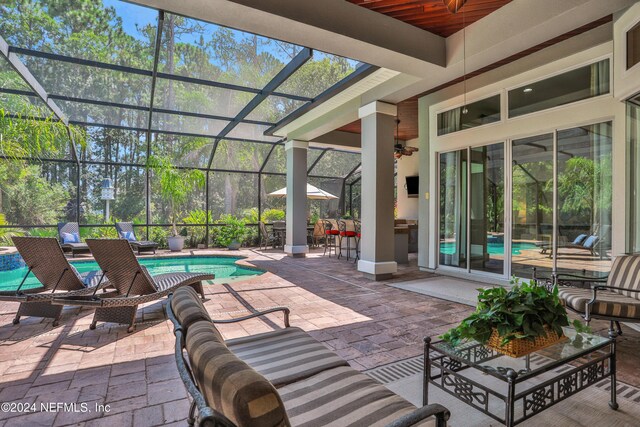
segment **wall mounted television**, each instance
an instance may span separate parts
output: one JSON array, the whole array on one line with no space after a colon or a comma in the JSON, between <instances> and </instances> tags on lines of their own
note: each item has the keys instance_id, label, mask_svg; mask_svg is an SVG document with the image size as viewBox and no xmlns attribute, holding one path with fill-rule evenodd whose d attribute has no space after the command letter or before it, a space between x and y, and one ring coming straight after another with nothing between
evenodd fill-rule
<instances>
[{"instance_id":1,"label":"wall mounted television","mask_svg":"<svg viewBox=\"0 0 640 427\"><path fill-rule=\"evenodd\" d=\"M417 198L419 194L419 176L407 176L406 179L406 183L405 188L407 189L407 193L408 197L410 197Z\"/></svg>"}]
</instances>

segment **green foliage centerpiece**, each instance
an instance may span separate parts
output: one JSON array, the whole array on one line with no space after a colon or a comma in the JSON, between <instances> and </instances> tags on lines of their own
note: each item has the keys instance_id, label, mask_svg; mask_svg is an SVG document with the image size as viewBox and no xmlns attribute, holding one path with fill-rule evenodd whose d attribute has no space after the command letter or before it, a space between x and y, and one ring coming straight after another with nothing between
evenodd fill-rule
<instances>
[{"instance_id":1,"label":"green foliage centerpiece","mask_svg":"<svg viewBox=\"0 0 640 427\"><path fill-rule=\"evenodd\" d=\"M490 347L501 353L514 357L518 357L551 345L563 338L563 327L568 326L569 322L566 311L558 296L558 290L555 286L551 291L533 281L520 284L517 279L512 279L512 289L500 287L479 290L477 309L458 326L448 331L441 338L455 345L463 341L473 340Z\"/></svg>"}]
</instances>

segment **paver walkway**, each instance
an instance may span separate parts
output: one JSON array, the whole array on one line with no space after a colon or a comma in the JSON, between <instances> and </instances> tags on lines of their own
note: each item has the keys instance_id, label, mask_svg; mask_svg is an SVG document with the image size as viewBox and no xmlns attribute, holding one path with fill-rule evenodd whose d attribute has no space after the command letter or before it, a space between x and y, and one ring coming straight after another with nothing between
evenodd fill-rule
<instances>
[{"instance_id":1,"label":"paver walkway","mask_svg":"<svg viewBox=\"0 0 640 427\"><path fill-rule=\"evenodd\" d=\"M88 329L93 314L90 310L66 309L59 327L53 328L50 321L25 317L17 327L10 324L18 304L0 302L0 402L36 403L36 412L0 412L0 426L25 425L97 425L120 426L184 425L188 407L186 393L177 373L173 356L174 339L163 309L166 301L157 301L139 310L140 323L134 333L128 334L125 327L101 324L94 332ZM371 282L357 273L352 262L323 257L316 253L305 259L284 258L281 252L242 251L249 263L269 271L264 275L227 285L205 286L208 300L205 304L212 316L222 318L242 316L250 309L261 309L284 304L292 309L292 325L301 327L335 351L357 369L363 370L421 354L423 336L439 335L468 315L471 307L385 286L387 282ZM624 373L619 377L625 382L640 386L640 334L625 328L625 335L620 341L619 369ZM240 324L219 326L226 339L282 327L281 317L274 315L265 320L252 320ZM415 261L408 266L401 266L399 273L392 281L404 281L431 276L416 269ZM53 404L76 404L76 406L54 406L45 412L40 410L41 402ZM606 323L597 323L599 329L606 327Z\"/></svg>"}]
</instances>

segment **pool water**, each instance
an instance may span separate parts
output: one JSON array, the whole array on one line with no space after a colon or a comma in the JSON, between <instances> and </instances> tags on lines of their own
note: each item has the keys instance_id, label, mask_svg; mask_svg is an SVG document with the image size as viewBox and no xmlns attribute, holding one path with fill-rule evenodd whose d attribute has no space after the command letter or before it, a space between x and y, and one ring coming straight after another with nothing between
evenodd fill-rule
<instances>
[{"instance_id":1,"label":"pool water","mask_svg":"<svg viewBox=\"0 0 640 427\"><path fill-rule=\"evenodd\" d=\"M176 272L194 272L215 274L214 283L218 283L263 274L261 270L243 267L236 264L240 257L176 257L148 258L140 259L140 263L146 267L152 275ZM0 290L9 290L16 289L29 269L25 267L7 271L0 271ZM80 273L100 269L95 261L72 261L71 263ZM22 289L26 289L40 286L39 282L31 273Z\"/></svg>"},{"instance_id":2,"label":"pool water","mask_svg":"<svg viewBox=\"0 0 640 427\"><path fill-rule=\"evenodd\" d=\"M532 243L522 242L512 242L512 255L520 255L522 250L539 249L536 245ZM488 243L487 248L487 252L491 255L504 255L505 250L504 243ZM456 246L455 242L441 242L440 245L440 253L448 255L455 254Z\"/></svg>"}]
</instances>

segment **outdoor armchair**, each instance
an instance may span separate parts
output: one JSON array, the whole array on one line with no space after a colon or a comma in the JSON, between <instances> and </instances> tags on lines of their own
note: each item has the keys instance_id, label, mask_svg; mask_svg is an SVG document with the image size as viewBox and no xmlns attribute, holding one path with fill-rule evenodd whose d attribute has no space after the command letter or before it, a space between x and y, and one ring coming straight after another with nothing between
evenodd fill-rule
<instances>
[{"instance_id":1,"label":"outdoor armchair","mask_svg":"<svg viewBox=\"0 0 640 427\"><path fill-rule=\"evenodd\" d=\"M78 253L89 252L89 248L86 243L82 242L80 236L79 226L77 222L62 222L58 224L58 234L60 245L65 252L71 252L73 258Z\"/></svg>"},{"instance_id":2,"label":"outdoor armchair","mask_svg":"<svg viewBox=\"0 0 640 427\"><path fill-rule=\"evenodd\" d=\"M158 247L158 243L151 241L141 241L137 239L132 222L116 222L115 225L117 231L120 238L128 240L130 245L131 245L132 249L137 250L139 256L142 251L151 251L155 254Z\"/></svg>"},{"instance_id":3,"label":"outdoor armchair","mask_svg":"<svg viewBox=\"0 0 640 427\"><path fill-rule=\"evenodd\" d=\"M269 232L264 222L259 220L259 227L260 237L259 248L262 249L264 247L265 251L270 244L274 248L278 240L274 232Z\"/></svg>"},{"instance_id":4,"label":"outdoor armchair","mask_svg":"<svg viewBox=\"0 0 640 427\"><path fill-rule=\"evenodd\" d=\"M17 290L0 292L0 300L17 302L21 303L12 324L18 324L21 316L33 316L53 319L53 326L57 326L64 306L50 304L54 298L69 297L94 294L96 290L106 287L109 283L104 278L102 272L94 271L79 273L68 261L59 242L54 238L26 237L12 237L13 242L28 268L27 272ZM35 288L23 289L26 279L32 273L39 281L41 286Z\"/></svg>"},{"instance_id":5,"label":"outdoor armchair","mask_svg":"<svg viewBox=\"0 0 640 427\"><path fill-rule=\"evenodd\" d=\"M90 329L95 329L98 321L117 323L128 325L128 332L132 332L135 327L135 319L138 305L157 300L172 293L177 289L184 286L191 286L204 298L203 281L212 280L216 277L212 274L179 272L162 274L151 276L145 267L139 263L128 241L124 239L86 239L97 262L112 286L116 289L118 295L106 297L95 295L88 297L67 298L54 300L55 304L76 305L96 308Z\"/></svg>"},{"instance_id":6,"label":"outdoor armchair","mask_svg":"<svg viewBox=\"0 0 640 427\"><path fill-rule=\"evenodd\" d=\"M611 322L609 333L613 335L622 333L618 322L622 321L636 323L640 323L640 255L617 256L608 276L597 278L567 274L554 274L554 282L559 285L567 283L580 286L560 286L559 291L559 297L564 301L567 308L582 315L587 323L593 318L607 320ZM617 331L613 327L615 322L617 326Z\"/></svg>"}]
</instances>

